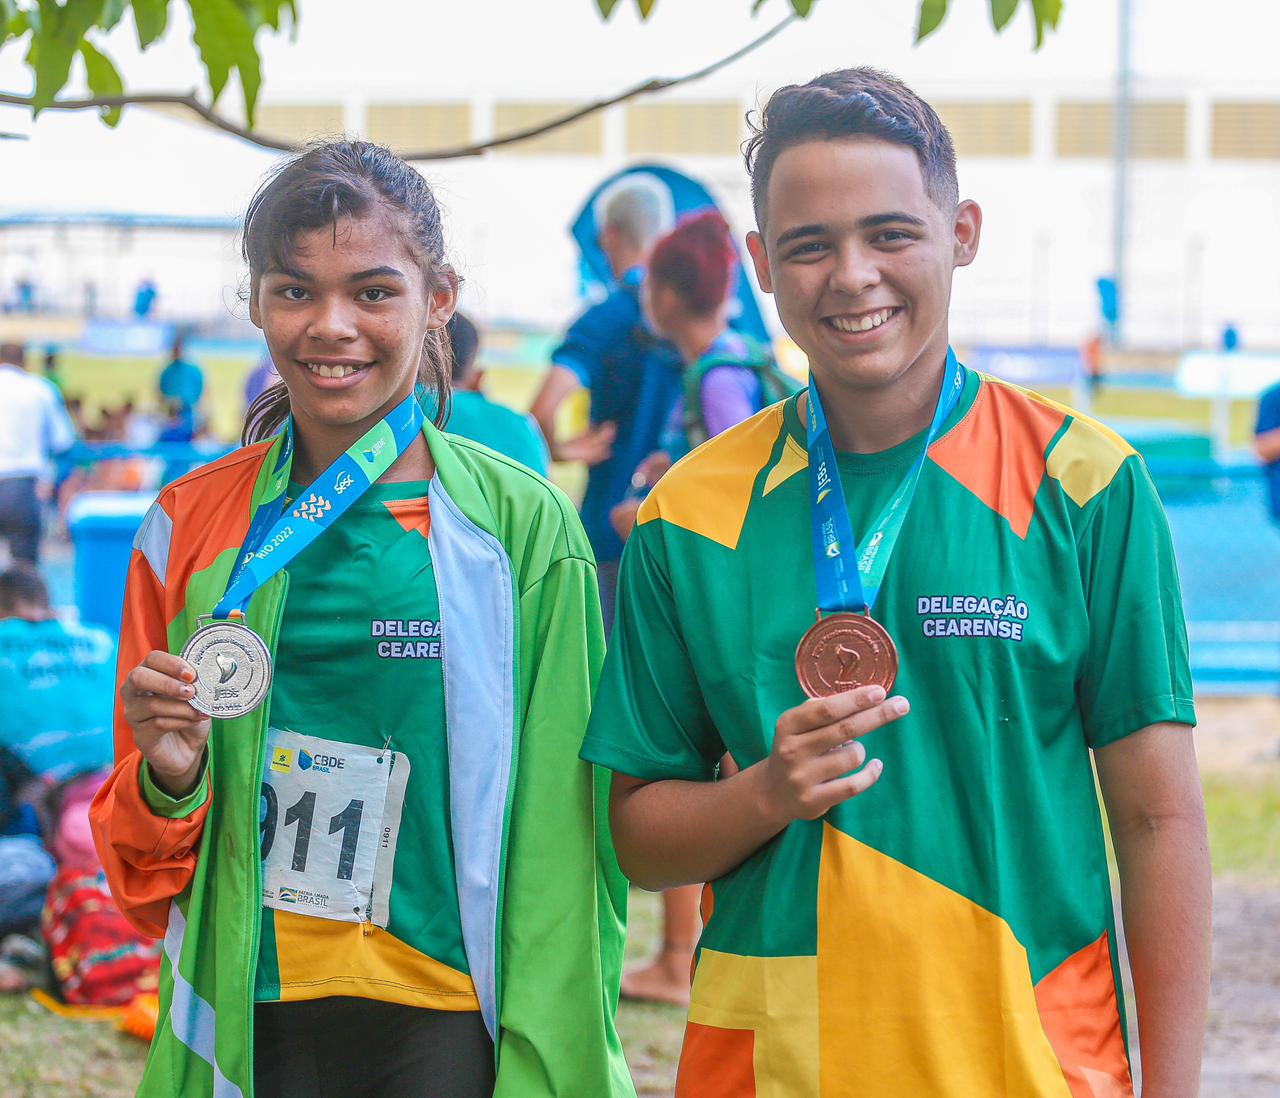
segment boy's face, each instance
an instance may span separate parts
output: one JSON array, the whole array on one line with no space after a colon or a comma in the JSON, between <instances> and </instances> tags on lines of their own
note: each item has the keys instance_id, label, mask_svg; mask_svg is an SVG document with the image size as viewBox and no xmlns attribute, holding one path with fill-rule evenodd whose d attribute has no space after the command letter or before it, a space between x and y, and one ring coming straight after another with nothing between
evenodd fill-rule
<instances>
[{"instance_id":1,"label":"boy's face","mask_svg":"<svg viewBox=\"0 0 1280 1098\"><path fill-rule=\"evenodd\" d=\"M806 354L819 385L865 390L890 386L918 363L942 368L948 340L947 318L954 267L970 264L977 251L982 215L975 203L964 201L952 212L940 210L926 192L920 163L914 149L872 137L812 140L786 149L776 158L767 189L763 231L749 235L748 244L762 290L773 294L784 328Z\"/></svg>"}]
</instances>

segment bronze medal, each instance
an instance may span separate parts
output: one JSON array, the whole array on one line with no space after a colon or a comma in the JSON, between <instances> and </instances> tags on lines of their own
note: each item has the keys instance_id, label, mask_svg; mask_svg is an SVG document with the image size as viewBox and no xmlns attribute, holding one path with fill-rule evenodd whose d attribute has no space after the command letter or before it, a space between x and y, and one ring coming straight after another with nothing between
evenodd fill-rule
<instances>
[{"instance_id":1,"label":"bronze medal","mask_svg":"<svg viewBox=\"0 0 1280 1098\"><path fill-rule=\"evenodd\" d=\"M839 613L819 620L802 636L796 651L796 673L802 689L811 698L835 695L860 686L881 685L888 693L897 677L899 662L896 646L885 628L867 614Z\"/></svg>"}]
</instances>

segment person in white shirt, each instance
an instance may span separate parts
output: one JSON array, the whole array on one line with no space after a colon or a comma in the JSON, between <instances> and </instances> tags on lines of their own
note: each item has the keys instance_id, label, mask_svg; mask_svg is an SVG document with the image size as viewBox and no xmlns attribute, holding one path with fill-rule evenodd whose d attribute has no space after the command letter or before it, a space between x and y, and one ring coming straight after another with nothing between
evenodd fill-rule
<instances>
[{"instance_id":1,"label":"person in white shirt","mask_svg":"<svg viewBox=\"0 0 1280 1098\"><path fill-rule=\"evenodd\" d=\"M38 487L48 459L69 449L75 441L75 432L60 394L50 382L25 370L25 347L15 343L2 343L0 347L0 541L7 542L10 557L37 564L41 527L41 516Z\"/></svg>"}]
</instances>

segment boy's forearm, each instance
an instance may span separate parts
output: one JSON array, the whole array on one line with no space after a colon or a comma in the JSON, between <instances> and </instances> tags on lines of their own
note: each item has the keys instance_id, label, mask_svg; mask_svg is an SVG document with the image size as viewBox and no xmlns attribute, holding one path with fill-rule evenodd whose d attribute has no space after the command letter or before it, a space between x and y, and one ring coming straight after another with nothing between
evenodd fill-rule
<instances>
[{"instance_id":1,"label":"boy's forearm","mask_svg":"<svg viewBox=\"0 0 1280 1098\"><path fill-rule=\"evenodd\" d=\"M762 790L763 762L718 782L667 780L641 784L616 774L610 814L615 847L622 870L634 882L649 891L717 879L735 868L786 827L789 821L768 804Z\"/></svg>"},{"instance_id":2,"label":"boy's forearm","mask_svg":"<svg viewBox=\"0 0 1280 1098\"><path fill-rule=\"evenodd\" d=\"M1124 926L1137 1003L1144 1095L1150 1098L1192 1098L1198 1093L1210 974L1212 884L1205 819L1202 811L1150 820L1113 834L1121 882Z\"/></svg>"}]
</instances>

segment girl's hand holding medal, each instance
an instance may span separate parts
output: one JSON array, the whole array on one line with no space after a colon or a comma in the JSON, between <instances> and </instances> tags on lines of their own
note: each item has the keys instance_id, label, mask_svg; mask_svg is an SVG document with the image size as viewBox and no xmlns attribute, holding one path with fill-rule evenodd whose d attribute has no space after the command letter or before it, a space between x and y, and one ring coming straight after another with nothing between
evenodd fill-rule
<instances>
[{"instance_id":1,"label":"girl's hand holding medal","mask_svg":"<svg viewBox=\"0 0 1280 1098\"><path fill-rule=\"evenodd\" d=\"M133 732L136 744L149 765L155 783L172 796L181 797L191 792L197 783L211 726L211 718L197 711L190 703L195 694L195 670L178 656L159 650L152 652L130 672L121 688L124 716Z\"/></svg>"}]
</instances>

